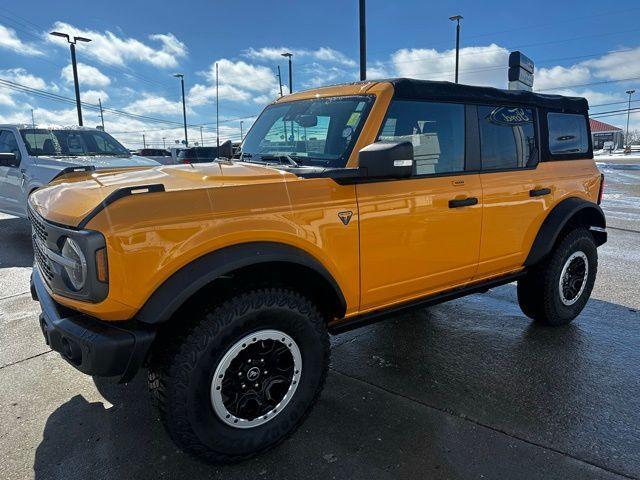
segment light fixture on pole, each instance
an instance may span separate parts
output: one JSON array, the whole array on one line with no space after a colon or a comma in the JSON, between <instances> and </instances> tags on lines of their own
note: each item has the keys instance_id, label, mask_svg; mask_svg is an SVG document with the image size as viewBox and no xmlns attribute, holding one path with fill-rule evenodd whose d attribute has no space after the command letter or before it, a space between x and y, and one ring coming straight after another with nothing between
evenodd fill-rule
<instances>
[{"instance_id":1,"label":"light fixture on pole","mask_svg":"<svg viewBox=\"0 0 640 480\"><path fill-rule=\"evenodd\" d=\"M464 18L460 15L456 15L448 18L451 20L457 22L456 29L456 50L455 73L455 83L458 84L459 72L459 57L460 35L460 20Z\"/></svg>"},{"instance_id":2,"label":"light fixture on pole","mask_svg":"<svg viewBox=\"0 0 640 480\"><path fill-rule=\"evenodd\" d=\"M284 52L286 53L281 53L282 56L288 58L288 64L289 72L288 70L289 76L289 88L290 92L288 93L293 93L292 74L292 58L293 54L288 52Z\"/></svg>"},{"instance_id":3,"label":"light fixture on pole","mask_svg":"<svg viewBox=\"0 0 640 480\"><path fill-rule=\"evenodd\" d=\"M630 144L629 141L629 122L631 103L631 98L634 93L635 93L635 89L631 89L626 91L626 92L629 96L628 107L627 117L626 136L625 140L628 148Z\"/></svg>"},{"instance_id":4,"label":"light fixture on pole","mask_svg":"<svg viewBox=\"0 0 640 480\"><path fill-rule=\"evenodd\" d=\"M76 102L79 126L83 126L83 122L80 95L77 66L75 46L77 42L91 42L91 39L78 36L70 36L69 34L55 31L49 33L53 36L61 37L66 39L70 45L71 57L75 91Z\"/></svg>"},{"instance_id":5,"label":"light fixture on pole","mask_svg":"<svg viewBox=\"0 0 640 480\"><path fill-rule=\"evenodd\" d=\"M181 83L182 98L183 110L184 132L185 140L185 147L188 147L188 136L187 129L186 106L185 98L184 79L184 74L177 73L172 76L180 79Z\"/></svg>"}]
</instances>

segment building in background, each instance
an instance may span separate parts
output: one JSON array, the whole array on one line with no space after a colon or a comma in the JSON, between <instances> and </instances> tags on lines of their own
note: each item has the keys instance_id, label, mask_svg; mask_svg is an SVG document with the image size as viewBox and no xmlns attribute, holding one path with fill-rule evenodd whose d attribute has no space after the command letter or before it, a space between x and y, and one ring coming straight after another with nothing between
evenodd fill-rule
<instances>
[{"instance_id":1,"label":"building in background","mask_svg":"<svg viewBox=\"0 0 640 480\"><path fill-rule=\"evenodd\" d=\"M613 142L613 149L624 148L624 134L622 129L600 121L596 120L590 118L590 125L594 150L600 150L604 148L605 142Z\"/></svg>"}]
</instances>

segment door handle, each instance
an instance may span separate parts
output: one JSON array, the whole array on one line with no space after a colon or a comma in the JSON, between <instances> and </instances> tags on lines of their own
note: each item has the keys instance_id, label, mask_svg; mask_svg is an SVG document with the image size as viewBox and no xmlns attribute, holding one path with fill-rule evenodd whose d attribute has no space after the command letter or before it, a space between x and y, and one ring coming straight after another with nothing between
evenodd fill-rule
<instances>
[{"instance_id":1,"label":"door handle","mask_svg":"<svg viewBox=\"0 0 640 480\"><path fill-rule=\"evenodd\" d=\"M542 188L538 189L533 189L529 191L530 197L535 197L540 196L547 195L551 193L551 189L549 188Z\"/></svg>"},{"instance_id":2,"label":"door handle","mask_svg":"<svg viewBox=\"0 0 640 480\"><path fill-rule=\"evenodd\" d=\"M449 200L449 208L458 208L462 207L475 205L478 203L478 199L475 197L467 197L469 198L461 199L455 199Z\"/></svg>"}]
</instances>

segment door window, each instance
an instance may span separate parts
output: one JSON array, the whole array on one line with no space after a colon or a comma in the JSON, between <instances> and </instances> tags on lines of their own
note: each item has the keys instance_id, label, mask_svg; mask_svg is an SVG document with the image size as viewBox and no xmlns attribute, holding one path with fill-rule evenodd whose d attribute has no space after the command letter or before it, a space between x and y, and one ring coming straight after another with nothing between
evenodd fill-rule
<instances>
[{"instance_id":1,"label":"door window","mask_svg":"<svg viewBox=\"0 0 640 480\"><path fill-rule=\"evenodd\" d=\"M0 153L12 153L16 154L18 161L20 161L20 153L16 138L12 131L2 130L0 133Z\"/></svg>"},{"instance_id":2,"label":"door window","mask_svg":"<svg viewBox=\"0 0 640 480\"><path fill-rule=\"evenodd\" d=\"M537 163L538 154L533 116L533 110L525 108L502 106L478 106L478 112L479 120L482 169L487 170L512 169L533 166Z\"/></svg>"},{"instance_id":3,"label":"door window","mask_svg":"<svg viewBox=\"0 0 640 480\"><path fill-rule=\"evenodd\" d=\"M464 171L465 139L465 120L464 105L458 104L395 100L390 107L378 141L410 141L414 148L414 175L444 174Z\"/></svg>"},{"instance_id":4,"label":"door window","mask_svg":"<svg viewBox=\"0 0 640 480\"><path fill-rule=\"evenodd\" d=\"M549 113L547 116L548 121L549 139L549 149L552 154L565 154L586 153L588 150L588 142L587 135L586 120L584 115L559 113Z\"/></svg>"}]
</instances>

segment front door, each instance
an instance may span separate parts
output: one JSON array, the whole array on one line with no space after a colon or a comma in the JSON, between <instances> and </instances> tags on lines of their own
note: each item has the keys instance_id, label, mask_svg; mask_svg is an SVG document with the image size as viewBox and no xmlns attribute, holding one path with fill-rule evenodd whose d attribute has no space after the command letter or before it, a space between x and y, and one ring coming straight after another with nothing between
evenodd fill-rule
<instances>
[{"instance_id":1,"label":"front door","mask_svg":"<svg viewBox=\"0 0 640 480\"><path fill-rule=\"evenodd\" d=\"M4 212L22 215L25 213L24 197L22 189L22 174L19 166L8 166L0 165L0 210ZM6 130L0 130L0 153L12 153L16 154L19 161L21 156L15 135L12 131Z\"/></svg>"},{"instance_id":2,"label":"front door","mask_svg":"<svg viewBox=\"0 0 640 480\"><path fill-rule=\"evenodd\" d=\"M379 137L380 141L411 141L414 146L414 173L412 178L358 184L356 188L358 201L360 228L361 291L361 312L406 301L468 282L476 273L480 240L482 209L482 196L479 173L465 174L465 106L458 104L395 100L391 105Z\"/></svg>"}]
</instances>

